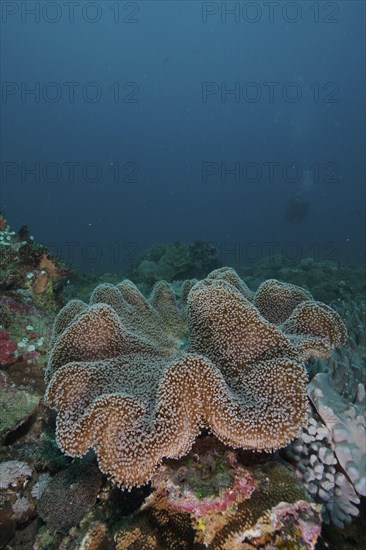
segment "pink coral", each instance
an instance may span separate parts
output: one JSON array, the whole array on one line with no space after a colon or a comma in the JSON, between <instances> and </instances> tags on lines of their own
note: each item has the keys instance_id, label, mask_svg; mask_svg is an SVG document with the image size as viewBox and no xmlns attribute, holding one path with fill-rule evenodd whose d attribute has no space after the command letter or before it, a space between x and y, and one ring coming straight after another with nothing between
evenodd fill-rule
<instances>
[{"instance_id":1,"label":"pink coral","mask_svg":"<svg viewBox=\"0 0 366 550\"><path fill-rule=\"evenodd\" d=\"M178 510L188 512L197 519L212 514L224 512L230 507L236 506L238 502L249 498L256 485L252 472L237 461L238 457L235 452L222 444L214 438L215 437L210 436L196 441L188 456L180 461L167 461L159 467L152 480L152 486L160 493L166 495L169 505Z\"/></svg>"},{"instance_id":2,"label":"pink coral","mask_svg":"<svg viewBox=\"0 0 366 550\"><path fill-rule=\"evenodd\" d=\"M10 340L10 335L6 330L2 329L0 331L0 365L2 366L10 364L15 362L16 358L15 353L17 349L17 342Z\"/></svg>"}]
</instances>

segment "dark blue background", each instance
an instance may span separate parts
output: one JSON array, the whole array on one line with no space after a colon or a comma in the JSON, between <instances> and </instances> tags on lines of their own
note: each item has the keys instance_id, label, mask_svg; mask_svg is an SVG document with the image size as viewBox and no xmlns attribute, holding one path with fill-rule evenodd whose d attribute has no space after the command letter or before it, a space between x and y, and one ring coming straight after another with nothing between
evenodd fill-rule
<instances>
[{"instance_id":1,"label":"dark blue background","mask_svg":"<svg viewBox=\"0 0 366 550\"><path fill-rule=\"evenodd\" d=\"M202 10L219 8L219 2L165 1L120 2L120 20L115 23L112 8L118 3L107 0L97 3L102 13L93 24L80 14L85 1L76 8L73 23L63 2L59 2L61 19L51 23L57 13L50 4L38 22L21 8L33 6L36 2L12 2L18 12L7 16L9 2L2 2L2 82L20 86L56 82L63 92L60 100L52 102L29 95L22 101L21 93L2 97L2 168L9 162L20 170L14 176L3 174L1 193L2 209L13 227L28 224L36 240L52 244L83 269L119 270L134 252L158 242L208 240L217 243L227 263L250 260L273 249L294 255L311 256L318 250L320 257L360 262L364 256L365 175L364 90L364 1L319 2L319 22L314 22L313 2L295 2L302 14L281 1L271 22L267 5L257 1L258 21L253 7L238 17L219 12L204 19ZM77 168L75 181L69 181L66 167L59 182L20 177L21 161L29 167L54 162L99 163L104 176L94 183L89 183ZM230 175L223 184L218 176L202 181L203 162L226 163L227 167L254 162L262 167L263 175L257 182L236 181ZM256 82L263 92L261 100L253 102L228 96L225 103L217 93L202 101L202 83L215 82L231 88L237 83ZM304 183L304 173L298 183L285 182L279 170L293 161L308 171L315 162L320 164L320 182ZM78 91L72 104L64 82L80 82L79 90L88 82L97 82L103 95L98 102L87 102ZM309 216L297 225L283 219L289 199L295 196L310 202ZM114 102L111 84L136 83L135 102L125 102L132 85L121 93L123 101ZM285 101L281 94L284 84L294 81L303 94L298 102ZM337 85L336 102L325 102L329 94L321 88L331 81ZM263 163L280 162L274 182L270 182ZM122 166L130 161L138 167L134 182L125 181L128 171ZM331 170L323 168L328 162L338 165L336 181L324 181ZM268 89L263 82L279 82L273 101L268 101ZM110 166L120 164L121 181L115 183ZM316 103L310 87L317 81L320 87L320 100ZM85 14L92 20L97 13L91 4ZM236 246L236 257L227 253ZM50 99L55 89L48 89ZM236 3L226 2L228 9ZM246 2L237 3L244 9Z\"/></svg>"}]
</instances>

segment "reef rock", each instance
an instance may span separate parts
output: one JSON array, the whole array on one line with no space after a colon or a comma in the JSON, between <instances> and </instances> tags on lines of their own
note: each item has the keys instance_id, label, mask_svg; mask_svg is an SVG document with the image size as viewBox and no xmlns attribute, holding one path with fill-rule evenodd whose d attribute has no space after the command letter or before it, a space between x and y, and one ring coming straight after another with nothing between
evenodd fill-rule
<instances>
[{"instance_id":1,"label":"reef rock","mask_svg":"<svg viewBox=\"0 0 366 550\"><path fill-rule=\"evenodd\" d=\"M35 243L27 228L23 226L18 233L11 230L4 217L0 217L0 253L1 257L0 268L0 291L5 291L9 293L17 293L21 290L26 293L31 300L39 309L54 314L60 307L62 300L62 290L68 275L68 270L45 246Z\"/></svg>"},{"instance_id":2,"label":"reef rock","mask_svg":"<svg viewBox=\"0 0 366 550\"><path fill-rule=\"evenodd\" d=\"M37 510L42 519L46 522L50 529L61 533L66 532L73 526L78 524L95 503L97 495L101 485L101 477L97 468L92 465L79 465L75 464L60 472L48 483L42 494L37 506Z\"/></svg>"},{"instance_id":3,"label":"reef rock","mask_svg":"<svg viewBox=\"0 0 366 550\"><path fill-rule=\"evenodd\" d=\"M12 384L8 384L4 375L0 373L0 385L2 383L2 387L0 387L0 406L1 410L0 417L0 442L2 442L9 432L13 431L28 420L35 412L40 401L41 397L35 394L22 389L19 389Z\"/></svg>"},{"instance_id":4,"label":"reef rock","mask_svg":"<svg viewBox=\"0 0 366 550\"><path fill-rule=\"evenodd\" d=\"M219 443L212 436L197 441L188 456L178 461L165 461L154 476L152 482L156 490L130 523L120 530L116 537L117 549L132 548L199 548L238 550L260 547L271 548L297 548L307 550L314 548L319 535L321 526L320 507L311 502L306 491L289 468L279 462L271 461L263 464L263 458L243 456Z\"/></svg>"}]
</instances>

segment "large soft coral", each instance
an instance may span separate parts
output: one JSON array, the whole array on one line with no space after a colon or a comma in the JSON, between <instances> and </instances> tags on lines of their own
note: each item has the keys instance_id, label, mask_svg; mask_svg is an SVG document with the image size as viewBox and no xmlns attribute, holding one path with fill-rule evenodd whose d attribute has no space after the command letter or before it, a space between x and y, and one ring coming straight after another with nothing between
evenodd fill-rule
<instances>
[{"instance_id":1,"label":"large soft coral","mask_svg":"<svg viewBox=\"0 0 366 550\"><path fill-rule=\"evenodd\" d=\"M163 457L178 458L188 452L202 427L209 429L223 442L235 447L270 451L284 446L297 435L307 418L306 372L303 361L311 355L323 357L346 338L345 328L339 316L324 304L313 301L310 294L296 287L275 281L265 282L254 295L231 268L221 268L196 284L185 282L180 305L168 283L157 283L148 301L129 280L116 286L102 285L96 288L88 305L76 299L63 308L55 321L52 350L46 376L49 383L46 396L47 403L57 411L57 440L63 451L71 456L83 456L91 446L97 454L100 468L122 487L130 487L148 482Z\"/></svg>"}]
</instances>

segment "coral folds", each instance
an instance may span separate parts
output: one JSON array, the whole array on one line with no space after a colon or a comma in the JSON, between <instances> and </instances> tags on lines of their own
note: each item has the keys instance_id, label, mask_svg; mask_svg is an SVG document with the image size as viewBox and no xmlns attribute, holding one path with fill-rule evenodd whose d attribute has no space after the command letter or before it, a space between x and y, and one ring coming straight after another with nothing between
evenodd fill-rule
<instances>
[{"instance_id":1,"label":"coral folds","mask_svg":"<svg viewBox=\"0 0 366 550\"><path fill-rule=\"evenodd\" d=\"M314 301L309 293L295 286L272 280L264 282L254 294L231 268L223 268L213 272L205 279L196 283L187 281L182 288L182 299L178 304L171 286L164 282L156 284L149 299L145 298L128 279L116 286L103 284L96 288L88 305L78 300L73 300L63 308L55 320L52 350L46 374L48 385L45 401L57 411L57 441L62 450L70 456L83 456L90 447L96 451L100 468L122 487L127 488L146 483L164 457L178 458L188 453L203 426L224 443L239 448L271 451L284 446L297 436L307 419L307 378L304 362L309 356L326 357L345 340L346 332L340 317L324 304Z\"/></svg>"}]
</instances>

